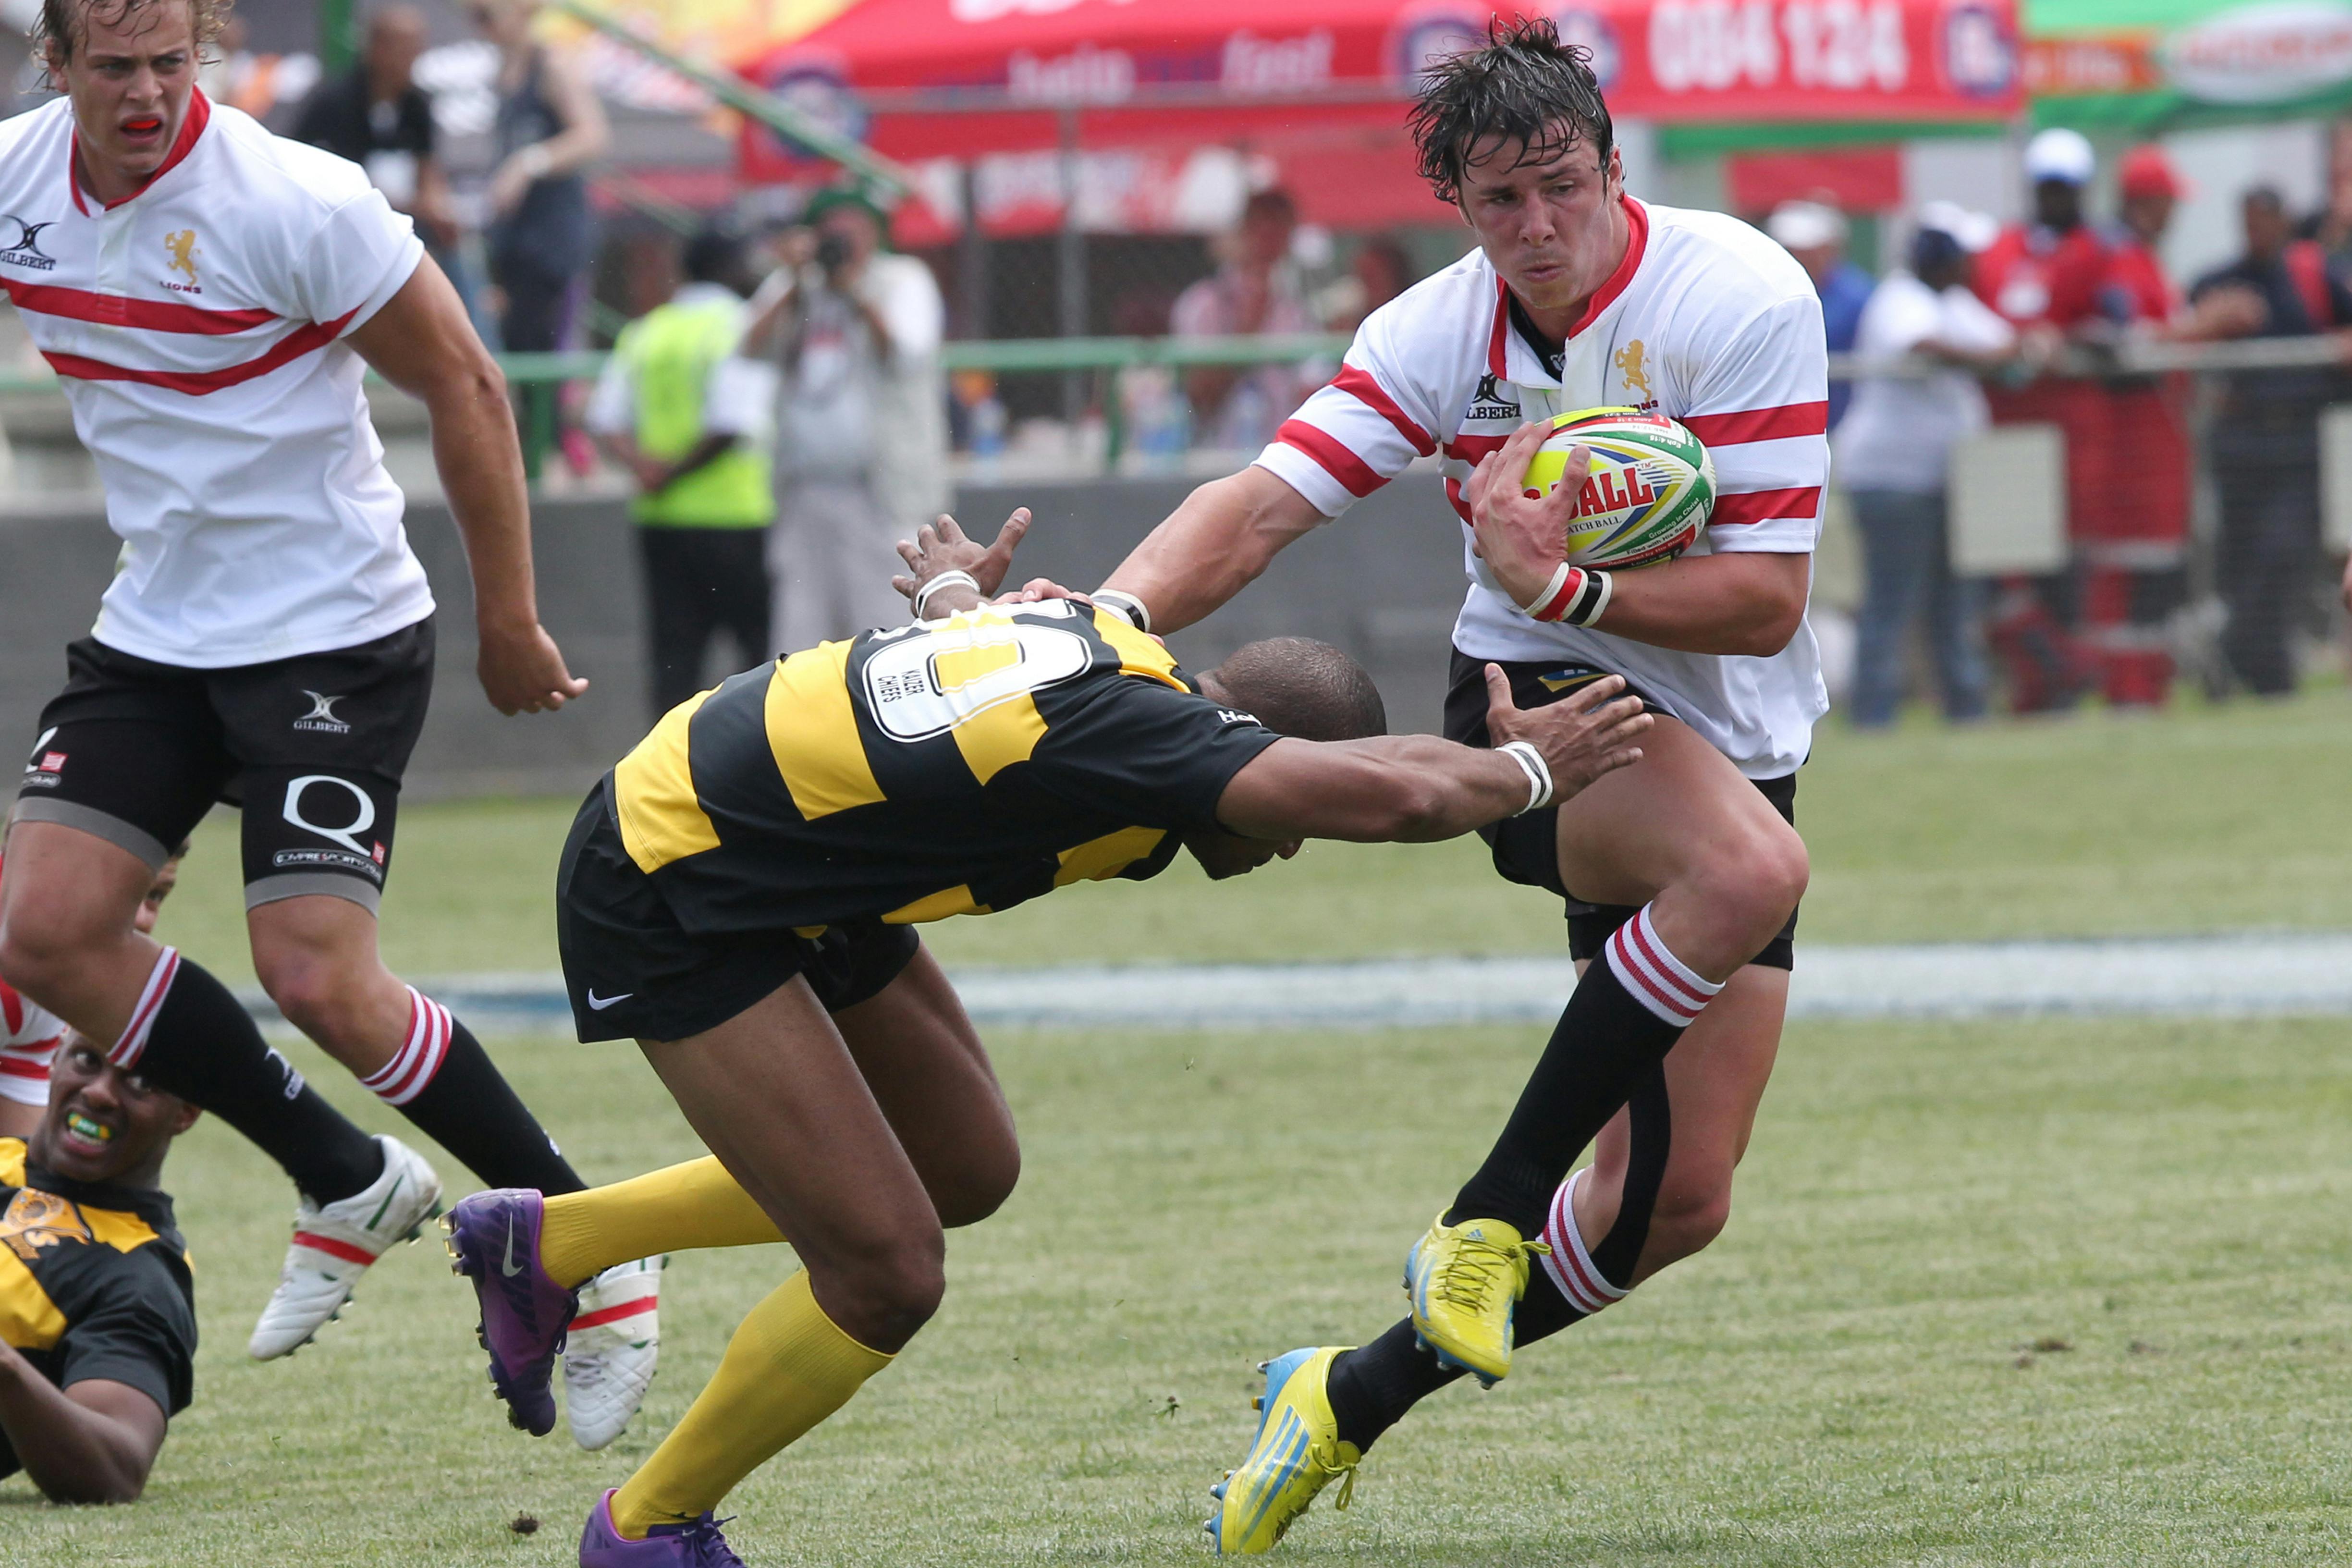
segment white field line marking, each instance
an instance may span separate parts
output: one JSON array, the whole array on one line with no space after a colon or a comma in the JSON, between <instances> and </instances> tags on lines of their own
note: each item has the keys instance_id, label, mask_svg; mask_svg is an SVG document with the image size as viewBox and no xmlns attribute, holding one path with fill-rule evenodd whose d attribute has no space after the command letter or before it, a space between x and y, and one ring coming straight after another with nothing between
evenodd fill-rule
<instances>
[{"instance_id":1,"label":"white field line marking","mask_svg":"<svg viewBox=\"0 0 2352 1568\"><path fill-rule=\"evenodd\" d=\"M2232 933L2210 937L1867 946L1799 945L1789 1010L1796 1018L1957 1018L2032 1015L2352 1016L2352 933ZM1307 963L961 968L954 977L970 1014L982 1025L1138 1027L1398 1026L1551 1021L1574 983L1565 957L1400 959ZM540 1029L569 1024L560 976L530 973L455 976L424 989L478 1026ZM275 1011L257 994L245 998L260 1016L274 1019Z\"/></svg>"}]
</instances>

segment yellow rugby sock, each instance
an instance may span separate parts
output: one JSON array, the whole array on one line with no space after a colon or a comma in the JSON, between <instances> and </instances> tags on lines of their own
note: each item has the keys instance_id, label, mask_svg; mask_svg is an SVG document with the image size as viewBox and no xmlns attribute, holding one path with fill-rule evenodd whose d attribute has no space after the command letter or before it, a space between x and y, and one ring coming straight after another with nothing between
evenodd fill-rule
<instances>
[{"instance_id":1,"label":"yellow rugby sock","mask_svg":"<svg viewBox=\"0 0 2352 1568\"><path fill-rule=\"evenodd\" d=\"M653 1526L688 1522L710 1510L750 1472L845 1404L863 1384L894 1359L863 1346L835 1325L814 1300L806 1272L802 1270L755 1308L738 1328L711 1381L641 1468L618 1489L612 1501L613 1522L624 1537L639 1541Z\"/></svg>"},{"instance_id":2,"label":"yellow rugby sock","mask_svg":"<svg viewBox=\"0 0 2352 1568\"><path fill-rule=\"evenodd\" d=\"M784 1239L773 1222L715 1157L703 1157L615 1184L545 1199L540 1250L541 1264L558 1284L572 1288L614 1265L661 1253L777 1242Z\"/></svg>"}]
</instances>

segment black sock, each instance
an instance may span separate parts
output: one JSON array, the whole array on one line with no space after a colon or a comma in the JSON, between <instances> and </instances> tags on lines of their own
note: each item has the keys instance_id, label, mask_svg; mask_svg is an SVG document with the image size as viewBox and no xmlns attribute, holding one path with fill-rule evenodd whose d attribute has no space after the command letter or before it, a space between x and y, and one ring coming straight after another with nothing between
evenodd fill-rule
<instances>
[{"instance_id":1,"label":"black sock","mask_svg":"<svg viewBox=\"0 0 2352 1568\"><path fill-rule=\"evenodd\" d=\"M443 1006L411 987L412 1021L409 1037L392 1060L361 1081L493 1187L531 1188L551 1195L583 1191L585 1185L499 1072L469 1030Z\"/></svg>"},{"instance_id":2,"label":"black sock","mask_svg":"<svg viewBox=\"0 0 2352 1568\"><path fill-rule=\"evenodd\" d=\"M1420 1347L1409 1317L1370 1343L1336 1358L1326 1386L1339 1437L1364 1451L1417 1402L1465 1375L1460 1369L1443 1366L1433 1352ZM1627 1289L1646 1238L1670 1149L1672 1121L1662 1065L1631 1095L1629 1162L1618 1215L1607 1236L1588 1255L1606 1279L1620 1289ZM1514 1346L1522 1348L1564 1330L1590 1315L1570 1303L1539 1264L1530 1268L1528 1289L1514 1311ZM1563 1242L1547 1232L1555 1248Z\"/></svg>"},{"instance_id":3,"label":"black sock","mask_svg":"<svg viewBox=\"0 0 2352 1568\"><path fill-rule=\"evenodd\" d=\"M374 1139L352 1123L319 1095L284 1058L267 1046L252 1018L217 978L168 949L158 969L165 988L142 1038L132 1034L112 1055L131 1054L130 1068L146 1080L217 1116L275 1160L305 1194L322 1205L352 1195L372 1184L383 1172L383 1153Z\"/></svg>"},{"instance_id":4,"label":"black sock","mask_svg":"<svg viewBox=\"0 0 2352 1568\"><path fill-rule=\"evenodd\" d=\"M1461 1189L1446 1216L1447 1224L1475 1217L1500 1219L1530 1237L1543 1226L1552 1195L1572 1163L1673 1047L1688 1023L1721 986L1706 982L1674 959L1656 938L1646 907L1616 931L1580 979L1502 1133L1482 1166Z\"/></svg>"}]
</instances>

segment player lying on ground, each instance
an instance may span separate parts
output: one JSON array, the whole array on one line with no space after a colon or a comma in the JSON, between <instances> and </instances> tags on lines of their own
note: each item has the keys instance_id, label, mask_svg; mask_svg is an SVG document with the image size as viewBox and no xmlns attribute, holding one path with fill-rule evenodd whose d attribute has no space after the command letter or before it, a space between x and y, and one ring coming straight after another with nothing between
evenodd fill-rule
<instances>
[{"instance_id":1,"label":"player lying on ground","mask_svg":"<svg viewBox=\"0 0 2352 1568\"><path fill-rule=\"evenodd\" d=\"M985 1218L1010 1194L1020 1162L1012 1120L981 1042L914 923L1002 909L1081 879L1155 876L1184 847L1219 879L1294 854L1304 838L1433 841L1537 809L1636 759L1647 721L1605 680L1583 701L1521 714L1491 672L1495 752L1419 735L1391 738L1370 679L1336 648L1295 638L1255 643L1193 679L1151 637L1073 600L985 607L1026 518L1020 513L985 553L946 521L908 551L919 622L823 646L746 672L670 712L585 802L567 845L559 881L559 940L581 1039L635 1037L715 1158L569 1197L515 1192L476 1194L449 1215L453 1257L476 1283L493 1380L525 1426L546 1428L548 1363L572 1310L570 1286L625 1254L790 1239L804 1266L740 1327L714 1379L644 1467L592 1510L580 1557L587 1568L732 1562L711 1511L741 1478L838 1407L906 1345L939 1306L944 1230Z\"/></svg>"},{"instance_id":2,"label":"player lying on ground","mask_svg":"<svg viewBox=\"0 0 2352 1568\"><path fill-rule=\"evenodd\" d=\"M96 1045L68 1031L55 1058L47 1108L30 1138L0 1140L0 1477L23 1469L53 1502L112 1503L137 1500L164 1440L168 1420L190 1403L196 1331L189 1264L159 1176L171 1142L197 1120L197 1108L109 1063Z\"/></svg>"},{"instance_id":3,"label":"player lying on ground","mask_svg":"<svg viewBox=\"0 0 2352 1568\"><path fill-rule=\"evenodd\" d=\"M1543 21L1511 25L1431 71L1412 121L1423 172L1477 237L1478 248L1368 318L1334 383L1312 395L1251 468L1198 489L1112 575L1097 597L1162 630L1190 626L1242 590L1282 547L1429 454L1442 453L1473 576L1455 630L1447 734L1488 744L1486 669L1501 664L1518 703L1540 705L1620 674L1659 718L1638 763L1550 809L1488 828L1498 872L1563 897L1580 980L1492 1152L1407 1256L1412 1314L1366 1348L1286 1355L1271 1366L1259 1442L1209 1524L1225 1552L1259 1551L1412 1404L1467 1371L1491 1382L1508 1373L1515 1342L1534 1341L1607 1307L1654 1271L1706 1246L1727 1223L1731 1185L1778 1047L1807 855L1792 826L1795 776L1826 699L1804 616L1826 464L1826 345L1818 297L1792 258L1745 223L1717 214L1647 206L1625 195L1609 116L1585 54ZM1703 542L1681 559L1635 571L1561 573L1574 485L1529 500L1520 483L1543 429L1522 422L1600 405L1630 405L1680 420L1711 449L1719 494ZM1598 1137L1593 1166L1563 1188L1574 1161Z\"/></svg>"},{"instance_id":4,"label":"player lying on ground","mask_svg":"<svg viewBox=\"0 0 2352 1568\"><path fill-rule=\"evenodd\" d=\"M29 1140L44 1120L48 1105L52 1065L69 1028L64 1022L0 981L0 1137ZM176 887L180 865L189 847L184 841L175 847L156 875L133 920L139 933L152 936L163 904ZM0 866L0 880L5 880L5 866Z\"/></svg>"},{"instance_id":5,"label":"player lying on ground","mask_svg":"<svg viewBox=\"0 0 2352 1568\"><path fill-rule=\"evenodd\" d=\"M110 1059L211 1110L278 1161L301 1193L284 1271L248 1345L259 1359L291 1352L337 1311L374 1257L436 1211L440 1184L424 1160L396 1141L359 1135L268 1053L250 1019L213 975L136 931L131 920L157 868L217 799L241 805L248 929L256 974L284 1016L488 1184L575 1191L583 1184L463 1024L385 968L376 937L403 771L423 723L432 681L436 602L402 528L403 497L384 469L362 383L368 366L425 403L447 503L469 553L484 689L503 712L559 707L583 689L536 618L523 468L502 377L444 275L357 165L275 135L196 89L198 60L226 16L226 0L48 0L36 47L65 96L0 125L0 211L21 217L24 242L0 255L0 281L63 385L126 549L90 636L68 649L68 682L46 710L24 776L0 898L0 977L108 1047ZM565 1361L576 1436L593 1447L616 1434L642 1394L655 1352L650 1313L637 1314L628 1335L587 1330ZM597 1288L648 1303L655 1276L632 1268Z\"/></svg>"}]
</instances>

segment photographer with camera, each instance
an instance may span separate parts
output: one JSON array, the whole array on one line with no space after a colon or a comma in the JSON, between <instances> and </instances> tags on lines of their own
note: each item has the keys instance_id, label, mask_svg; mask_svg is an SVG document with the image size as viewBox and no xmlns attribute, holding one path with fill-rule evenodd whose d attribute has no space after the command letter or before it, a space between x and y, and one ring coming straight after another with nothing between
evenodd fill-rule
<instances>
[{"instance_id":1,"label":"photographer with camera","mask_svg":"<svg viewBox=\"0 0 2352 1568\"><path fill-rule=\"evenodd\" d=\"M819 193L785 244L783 264L757 295L745 350L776 366L775 522L767 554L773 590L772 636L781 647L802 647L904 618L904 605L887 582L899 563L894 545L946 509L950 500L944 385L938 360L945 311L936 280L922 261L886 250L887 216L864 189L843 185Z\"/></svg>"}]
</instances>

